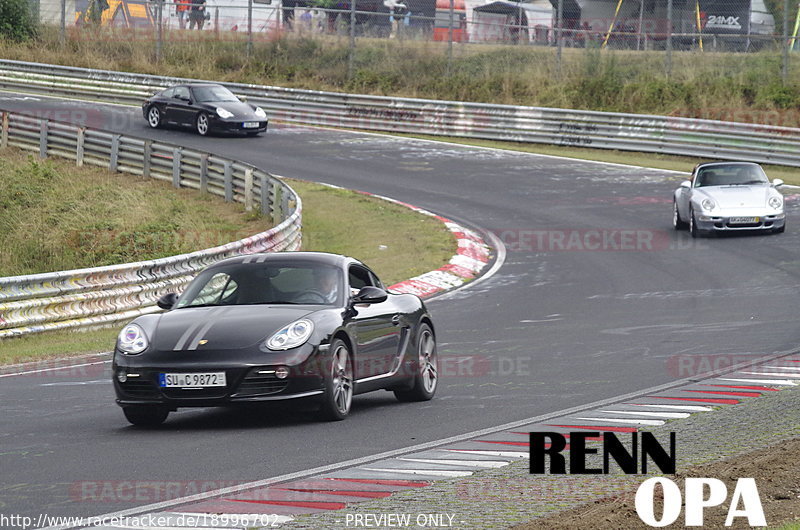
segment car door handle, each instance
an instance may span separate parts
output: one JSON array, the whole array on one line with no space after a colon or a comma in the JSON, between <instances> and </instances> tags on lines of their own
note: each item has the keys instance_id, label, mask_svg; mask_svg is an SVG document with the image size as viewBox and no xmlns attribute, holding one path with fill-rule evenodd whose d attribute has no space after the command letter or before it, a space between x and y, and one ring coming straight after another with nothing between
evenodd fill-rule
<instances>
[{"instance_id":1,"label":"car door handle","mask_svg":"<svg viewBox=\"0 0 800 530\"><path fill-rule=\"evenodd\" d=\"M394 326L399 325L400 321L400 317L399 314L397 314L392 317L391 321Z\"/></svg>"}]
</instances>

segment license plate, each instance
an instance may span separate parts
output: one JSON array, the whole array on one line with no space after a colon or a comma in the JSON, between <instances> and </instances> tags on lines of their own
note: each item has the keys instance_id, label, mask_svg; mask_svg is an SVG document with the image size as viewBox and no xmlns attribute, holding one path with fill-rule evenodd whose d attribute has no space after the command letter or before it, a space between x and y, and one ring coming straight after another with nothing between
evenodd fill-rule
<instances>
[{"instance_id":1,"label":"license plate","mask_svg":"<svg viewBox=\"0 0 800 530\"><path fill-rule=\"evenodd\" d=\"M750 224L759 222L759 217L731 217L728 222L731 224Z\"/></svg>"},{"instance_id":2,"label":"license plate","mask_svg":"<svg viewBox=\"0 0 800 530\"><path fill-rule=\"evenodd\" d=\"M258 128L259 126L259 122L244 122L243 125L244 128Z\"/></svg>"},{"instance_id":3,"label":"license plate","mask_svg":"<svg viewBox=\"0 0 800 530\"><path fill-rule=\"evenodd\" d=\"M163 373L159 374L159 386L165 388L171 388L175 387L184 388L197 388L220 387L226 386L226 376L225 372L214 372L212 373Z\"/></svg>"}]
</instances>

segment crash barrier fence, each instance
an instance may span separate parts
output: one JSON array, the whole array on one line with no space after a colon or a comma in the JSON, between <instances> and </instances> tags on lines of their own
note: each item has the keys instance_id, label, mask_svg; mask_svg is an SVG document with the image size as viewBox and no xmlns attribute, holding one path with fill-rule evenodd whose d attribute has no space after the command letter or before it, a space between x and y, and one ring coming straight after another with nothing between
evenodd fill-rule
<instances>
[{"instance_id":1,"label":"crash barrier fence","mask_svg":"<svg viewBox=\"0 0 800 530\"><path fill-rule=\"evenodd\" d=\"M273 121L295 124L352 128L364 130L421 134L555 145L569 147L586 147L720 159L734 159L789 166L800 167L800 128L691 118L432 100L349 94L234 83L223 83L236 94L263 108ZM0 60L0 89L138 105L161 88L190 81L186 79L4 60Z\"/></svg>"},{"instance_id":2,"label":"crash barrier fence","mask_svg":"<svg viewBox=\"0 0 800 530\"><path fill-rule=\"evenodd\" d=\"M258 209L275 223L274 228L237 241L183 255L125 264L59 272L0 278L0 339L44 331L115 323L158 310L155 301L166 292L180 292L198 271L223 258L249 253L300 249L302 201L288 185L266 172L247 164L202 152L150 140L106 132L0 110L0 147L12 146L37 153L42 157L54 155L75 160L78 166L88 164L169 182L176 188L188 188L219 196L230 202L243 203L247 210Z\"/></svg>"}]
</instances>

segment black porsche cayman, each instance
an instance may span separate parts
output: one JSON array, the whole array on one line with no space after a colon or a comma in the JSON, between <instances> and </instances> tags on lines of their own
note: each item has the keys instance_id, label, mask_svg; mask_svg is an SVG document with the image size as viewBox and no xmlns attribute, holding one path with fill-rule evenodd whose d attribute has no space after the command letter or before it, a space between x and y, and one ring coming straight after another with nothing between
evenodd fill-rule
<instances>
[{"instance_id":1,"label":"black porsche cayman","mask_svg":"<svg viewBox=\"0 0 800 530\"><path fill-rule=\"evenodd\" d=\"M201 407L284 400L316 401L323 418L340 421L349 414L353 395L380 389L392 390L400 401L420 401L432 399L438 384L436 344L432 319L422 301L414 295L388 293L372 270L353 258L324 253L294 252L247 255L223 260L203 270L180 295L166 294L157 304L167 312L140 316L123 328L118 337L113 358L113 379L117 400L129 422L138 425L160 425L178 407Z\"/></svg>"},{"instance_id":2,"label":"black porsche cayman","mask_svg":"<svg viewBox=\"0 0 800 530\"><path fill-rule=\"evenodd\" d=\"M193 127L197 133L204 136L212 132L243 133L253 136L266 131L268 123L267 114L259 107L243 102L224 86L216 84L198 84L177 85L158 93L146 100L142 106L142 112L150 127L157 128L167 124Z\"/></svg>"}]
</instances>

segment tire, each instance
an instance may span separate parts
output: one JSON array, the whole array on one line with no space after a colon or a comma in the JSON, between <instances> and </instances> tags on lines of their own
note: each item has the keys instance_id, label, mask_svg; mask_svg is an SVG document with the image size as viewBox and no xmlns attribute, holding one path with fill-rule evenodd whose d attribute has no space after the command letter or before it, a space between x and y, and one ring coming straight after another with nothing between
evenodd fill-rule
<instances>
[{"instance_id":1,"label":"tire","mask_svg":"<svg viewBox=\"0 0 800 530\"><path fill-rule=\"evenodd\" d=\"M151 105L147 111L147 121L149 126L154 129L162 127L162 116L160 111L156 105Z\"/></svg>"},{"instance_id":2,"label":"tire","mask_svg":"<svg viewBox=\"0 0 800 530\"><path fill-rule=\"evenodd\" d=\"M697 238L702 237L702 231L698 229L696 224L694 212L690 209L689 232L693 238Z\"/></svg>"},{"instance_id":3,"label":"tire","mask_svg":"<svg viewBox=\"0 0 800 530\"><path fill-rule=\"evenodd\" d=\"M256 132L248 132L245 134L249 137L255 137L260 135L261 133L258 131L254 131Z\"/></svg>"},{"instance_id":4,"label":"tire","mask_svg":"<svg viewBox=\"0 0 800 530\"><path fill-rule=\"evenodd\" d=\"M417 354L416 371L414 375L413 386L410 390L394 390L395 397L402 402L426 401L432 399L438 386L438 359L434 334L429 326L423 323L419 329L419 338L417 344Z\"/></svg>"},{"instance_id":5,"label":"tire","mask_svg":"<svg viewBox=\"0 0 800 530\"><path fill-rule=\"evenodd\" d=\"M679 215L677 203L676 201L673 201L673 228L676 230L681 230L687 228L687 223L681 220Z\"/></svg>"},{"instance_id":6,"label":"tire","mask_svg":"<svg viewBox=\"0 0 800 530\"><path fill-rule=\"evenodd\" d=\"M207 136L210 130L210 125L208 115L202 112L197 115L195 122L195 128L197 132L200 136Z\"/></svg>"},{"instance_id":7,"label":"tire","mask_svg":"<svg viewBox=\"0 0 800 530\"><path fill-rule=\"evenodd\" d=\"M134 425L144 427L154 427L162 424L167 418L169 414L169 410L165 408L156 406L127 406L123 408L123 412L127 420Z\"/></svg>"},{"instance_id":8,"label":"tire","mask_svg":"<svg viewBox=\"0 0 800 530\"><path fill-rule=\"evenodd\" d=\"M786 226L784 221L784 225L783 225L779 228L773 229L773 233L784 233Z\"/></svg>"},{"instance_id":9,"label":"tire","mask_svg":"<svg viewBox=\"0 0 800 530\"><path fill-rule=\"evenodd\" d=\"M352 359L349 349L343 340L336 338L331 345L331 357L330 364L324 375L325 383L322 401L319 411L321 418L328 421L341 421L349 415L351 407L353 394L353 368Z\"/></svg>"}]
</instances>

